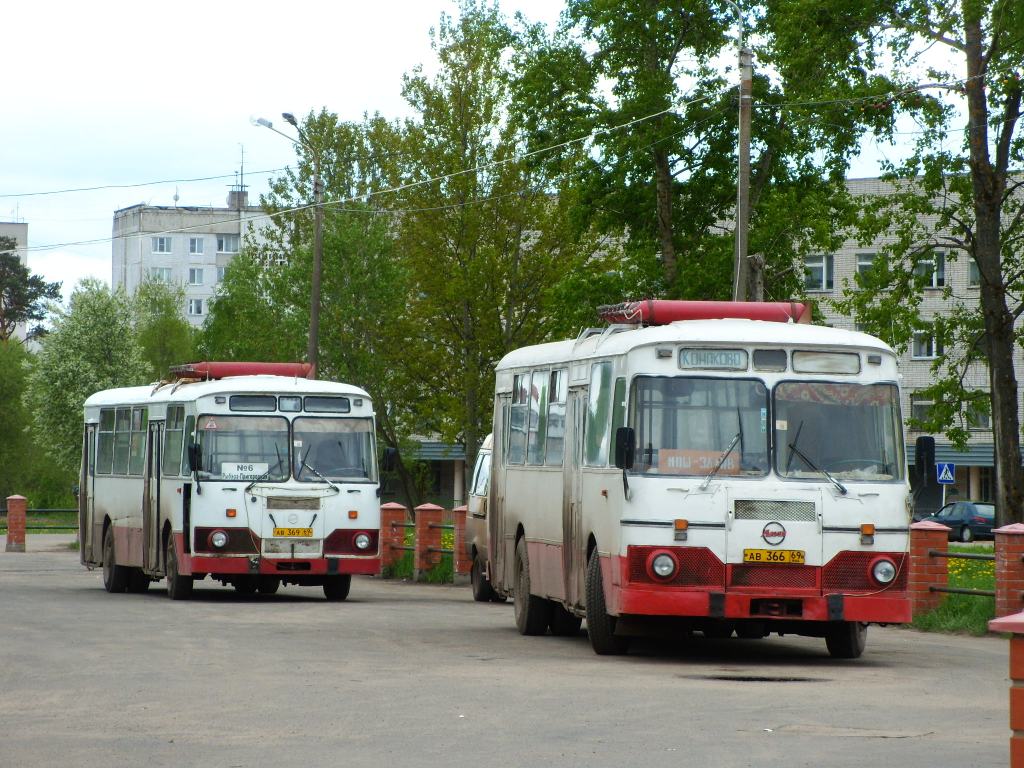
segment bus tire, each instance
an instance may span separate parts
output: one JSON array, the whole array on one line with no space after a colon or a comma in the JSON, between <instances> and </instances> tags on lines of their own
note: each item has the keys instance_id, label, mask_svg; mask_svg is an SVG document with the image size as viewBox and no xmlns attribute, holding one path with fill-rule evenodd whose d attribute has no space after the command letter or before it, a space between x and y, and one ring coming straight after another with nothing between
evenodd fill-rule
<instances>
[{"instance_id":1,"label":"bus tire","mask_svg":"<svg viewBox=\"0 0 1024 768\"><path fill-rule=\"evenodd\" d=\"M190 598L193 592L194 582L190 575L179 574L175 540L172 534L168 540L165 553L167 589L167 596L172 600L184 600Z\"/></svg>"},{"instance_id":2,"label":"bus tire","mask_svg":"<svg viewBox=\"0 0 1024 768\"><path fill-rule=\"evenodd\" d=\"M591 555L587 567L585 586L587 617L587 630L593 650L599 655L618 655L627 652L630 639L614 635L617 618L610 616L607 612L603 589L603 583L598 552L596 548Z\"/></svg>"},{"instance_id":3,"label":"bus tire","mask_svg":"<svg viewBox=\"0 0 1024 768\"><path fill-rule=\"evenodd\" d=\"M323 589L325 596L328 601L342 601L346 600L349 594L351 585L351 574L344 574L326 578L323 585Z\"/></svg>"},{"instance_id":4,"label":"bus tire","mask_svg":"<svg viewBox=\"0 0 1024 768\"><path fill-rule=\"evenodd\" d=\"M126 591L128 585L129 569L116 563L113 528L112 524L104 531L103 548L103 566L102 571L104 588L109 593L122 593Z\"/></svg>"},{"instance_id":5,"label":"bus tire","mask_svg":"<svg viewBox=\"0 0 1024 768\"><path fill-rule=\"evenodd\" d=\"M485 568L478 554L473 560L471 568L471 584L473 597L476 602L488 602L494 600L495 593L485 574Z\"/></svg>"},{"instance_id":6,"label":"bus tire","mask_svg":"<svg viewBox=\"0 0 1024 768\"><path fill-rule=\"evenodd\" d=\"M235 580L231 583L238 594L245 595L252 595L256 593L257 589L257 579L253 576L247 576Z\"/></svg>"},{"instance_id":7,"label":"bus tire","mask_svg":"<svg viewBox=\"0 0 1024 768\"><path fill-rule=\"evenodd\" d=\"M529 566L526 542L524 537L518 541L515 551L515 575L514 610L516 625L520 634L533 636L545 634L550 621L551 605L547 600L530 593L530 583Z\"/></svg>"},{"instance_id":8,"label":"bus tire","mask_svg":"<svg viewBox=\"0 0 1024 768\"><path fill-rule=\"evenodd\" d=\"M571 613L563 606L559 603L552 601L550 628L553 635L564 637L572 637L577 635L581 628L582 622L582 618Z\"/></svg>"},{"instance_id":9,"label":"bus tire","mask_svg":"<svg viewBox=\"0 0 1024 768\"><path fill-rule=\"evenodd\" d=\"M867 625L859 622L837 622L835 626L831 628L826 635L826 646L832 658L843 659L855 659L861 656L866 644Z\"/></svg>"},{"instance_id":10,"label":"bus tire","mask_svg":"<svg viewBox=\"0 0 1024 768\"><path fill-rule=\"evenodd\" d=\"M141 568L130 568L127 579L127 592L132 593L139 594L148 592L150 581L149 577L143 572Z\"/></svg>"},{"instance_id":11,"label":"bus tire","mask_svg":"<svg viewBox=\"0 0 1024 768\"><path fill-rule=\"evenodd\" d=\"M280 579L270 576L259 576L257 583L257 589L260 594L267 595L271 595L276 594L281 584Z\"/></svg>"}]
</instances>

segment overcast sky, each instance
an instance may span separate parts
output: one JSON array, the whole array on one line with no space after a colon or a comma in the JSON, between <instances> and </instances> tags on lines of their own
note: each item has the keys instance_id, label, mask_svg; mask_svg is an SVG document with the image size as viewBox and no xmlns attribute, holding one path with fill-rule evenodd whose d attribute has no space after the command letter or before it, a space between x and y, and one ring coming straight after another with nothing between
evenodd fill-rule
<instances>
[{"instance_id":1,"label":"overcast sky","mask_svg":"<svg viewBox=\"0 0 1024 768\"><path fill-rule=\"evenodd\" d=\"M222 206L244 155L246 180L253 203L265 189L269 171L295 163L291 143L270 131L250 125L250 116L264 116L279 124L283 110L300 116L324 107L345 119L359 119L365 111L395 118L409 113L400 92L402 74L433 60L428 33L442 12L454 13L455 3L444 0L357 0L269 2L83 3L39 1L11 4L4 9L4 107L0 121L0 220L29 223L29 268L47 279L63 281L65 297L80 279L91 275L110 283L112 214L115 210L142 202L155 205L193 205ZM503 0L504 13L522 11L528 19L554 25L562 6L561 0ZM43 195L28 194L73 188L199 178L224 176L207 182L173 181L141 187Z\"/></svg>"}]
</instances>

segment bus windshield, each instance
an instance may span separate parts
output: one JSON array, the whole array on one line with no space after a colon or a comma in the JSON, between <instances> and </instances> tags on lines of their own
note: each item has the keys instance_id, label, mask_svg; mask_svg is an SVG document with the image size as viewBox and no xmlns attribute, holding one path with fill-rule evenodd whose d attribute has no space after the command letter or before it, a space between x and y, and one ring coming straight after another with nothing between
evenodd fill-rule
<instances>
[{"instance_id":1,"label":"bus windshield","mask_svg":"<svg viewBox=\"0 0 1024 768\"><path fill-rule=\"evenodd\" d=\"M630 421L636 432L636 460L633 471L650 474L705 476L714 471L719 475L746 476L765 476L769 469L767 429L768 395L766 386L758 380L684 377L638 377L634 382Z\"/></svg>"},{"instance_id":2,"label":"bus windshield","mask_svg":"<svg viewBox=\"0 0 1024 768\"><path fill-rule=\"evenodd\" d=\"M822 478L825 472L840 480L890 481L903 479L902 435L897 386L890 384L846 384L802 381L779 383L774 390L776 469L781 476L791 478Z\"/></svg>"},{"instance_id":3,"label":"bus windshield","mask_svg":"<svg viewBox=\"0 0 1024 768\"><path fill-rule=\"evenodd\" d=\"M200 415L196 425L197 440L201 450L202 462L199 477L204 480L249 481L255 480L282 481L288 479L288 423L285 417L218 415Z\"/></svg>"},{"instance_id":4,"label":"bus windshield","mask_svg":"<svg viewBox=\"0 0 1024 768\"><path fill-rule=\"evenodd\" d=\"M310 482L321 482L327 480L361 481L365 482L376 481L373 448L373 425L370 419L350 418L298 417L293 422L294 472L296 480Z\"/></svg>"}]
</instances>

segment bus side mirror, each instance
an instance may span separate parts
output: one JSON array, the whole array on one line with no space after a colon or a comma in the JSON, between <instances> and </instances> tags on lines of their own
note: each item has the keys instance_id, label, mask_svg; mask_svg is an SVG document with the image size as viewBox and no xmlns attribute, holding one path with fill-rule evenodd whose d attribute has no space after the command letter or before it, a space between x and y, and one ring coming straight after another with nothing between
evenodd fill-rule
<instances>
[{"instance_id":1,"label":"bus side mirror","mask_svg":"<svg viewBox=\"0 0 1024 768\"><path fill-rule=\"evenodd\" d=\"M187 450L187 454L188 466L191 473L201 469L202 461L202 452L199 443L188 443Z\"/></svg>"},{"instance_id":2,"label":"bus side mirror","mask_svg":"<svg viewBox=\"0 0 1024 768\"><path fill-rule=\"evenodd\" d=\"M632 469L634 465L636 439L635 430L630 427L620 427L616 430L615 441L615 467L625 470Z\"/></svg>"},{"instance_id":3,"label":"bus side mirror","mask_svg":"<svg viewBox=\"0 0 1024 768\"><path fill-rule=\"evenodd\" d=\"M935 477L935 441L933 436L920 436L916 439L915 446L915 456L914 465L915 475L919 482L919 485L927 485L931 478Z\"/></svg>"},{"instance_id":4,"label":"bus side mirror","mask_svg":"<svg viewBox=\"0 0 1024 768\"><path fill-rule=\"evenodd\" d=\"M397 465L397 450L393 447L385 447L383 455L381 465L382 470L388 472L393 471Z\"/></svg>"}]
</instances>

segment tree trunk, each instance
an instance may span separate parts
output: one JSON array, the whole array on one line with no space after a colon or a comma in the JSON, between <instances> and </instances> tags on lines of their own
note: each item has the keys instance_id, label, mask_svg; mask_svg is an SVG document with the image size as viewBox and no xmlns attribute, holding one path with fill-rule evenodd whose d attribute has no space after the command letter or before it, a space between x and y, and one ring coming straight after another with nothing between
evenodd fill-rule
<instances>
[{"instance_id":1,"label":"tree trunk","mask_svg":"<svg viewBox=\"0 0 1024 768\"><path fill-rule=\"evenodd\" d=\"M673 240L672 205L671 195L672 181L668 152L656 146L652 151L654 155L658 236L663 266L666 288L670 295L675 295L675 285L677 273L677 263Z\"/></svg>"},{"instance_id":2,"label":"tree trunk","mask_svg":"<svg viewBox=\"0 0 1024 768\"><path fill-rule=\"evenodd\" d=\"M981 19L965 7L964 11L967 72L966 89L970 124L977 129L970 131L969 150L976 224L974 257L982 276L980 293L986 335L985 344L988 359L994 447L997 475L996 511L998 525L1022 521L1022 477L1017 387L1014 363L1014 318L1007 305L1006 289L1001 262L1000 235L1002 198L1006 181L1006 169L991 166L988 144L988 108L985 89Z\"/></svg>"}]
</instances>

